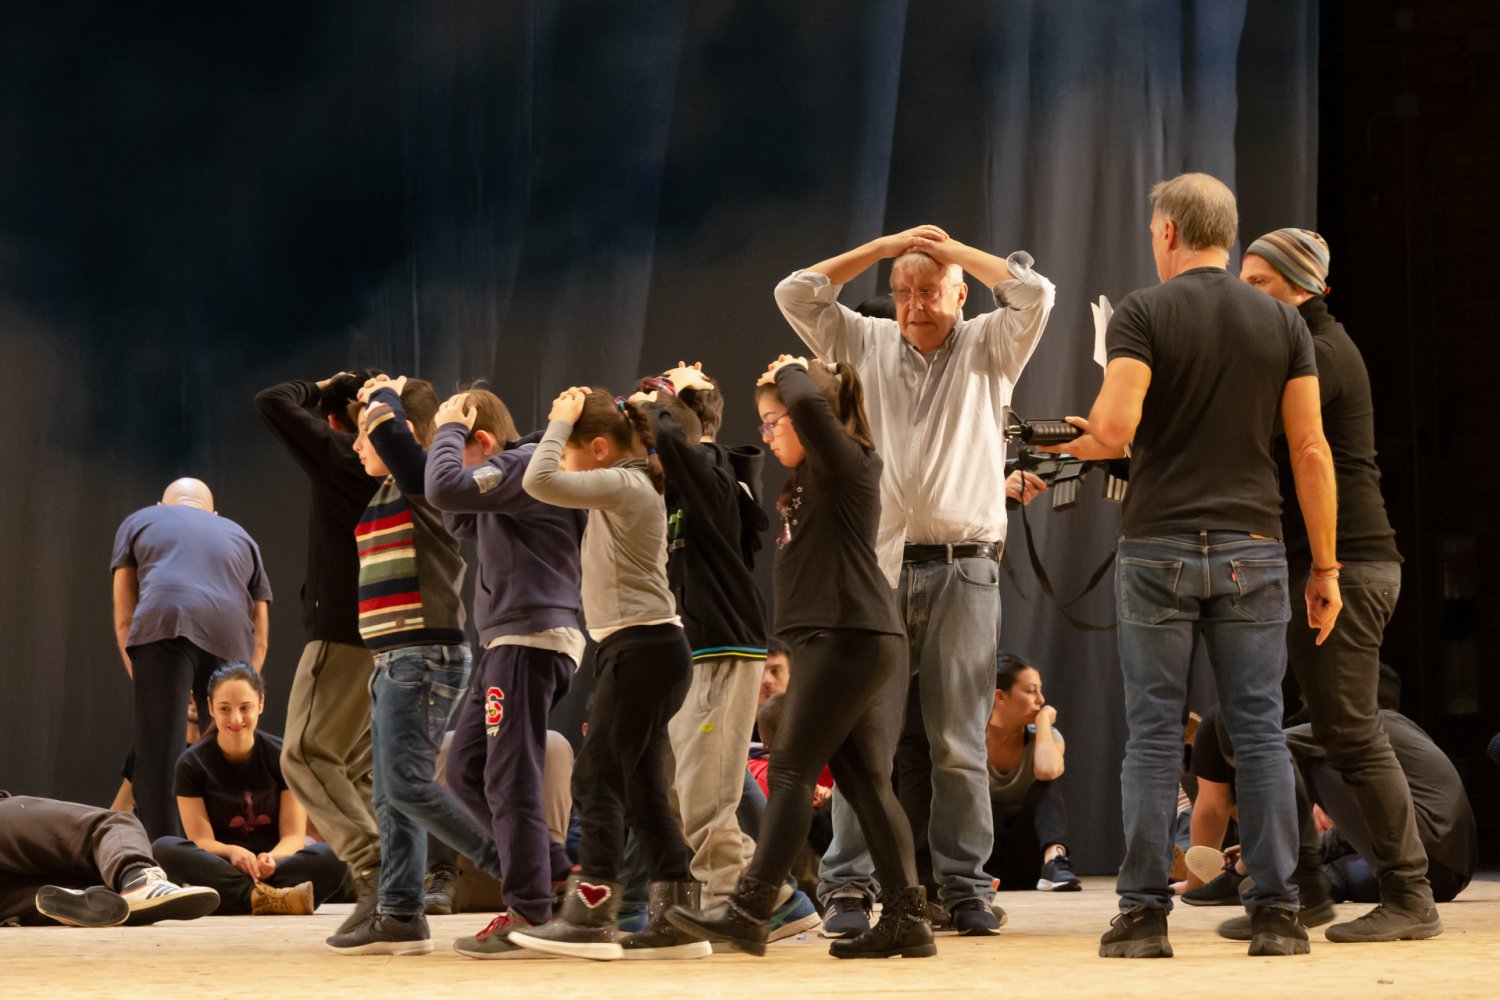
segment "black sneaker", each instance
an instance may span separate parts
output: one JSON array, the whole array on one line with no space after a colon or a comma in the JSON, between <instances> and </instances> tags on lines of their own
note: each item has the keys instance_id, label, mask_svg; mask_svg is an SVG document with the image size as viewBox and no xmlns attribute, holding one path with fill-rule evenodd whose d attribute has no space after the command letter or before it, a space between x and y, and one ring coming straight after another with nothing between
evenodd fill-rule
<instances>
[{"instance_id":1,"label":"black sneaker","mask_svg":"<svg viewBox=\"0 0 1500 1000\"><path fill-rule=\"evenodd\" d=\"M1327 898L1313 905L1301 907L1298 912L1298 923L1304 928L1313 928L1330 922L1336 915L1333 903ZM1230 940L1251 941L1254 935L1253 923L1249 913L1222 922L1217 929L1218 935Z\"/></svg>"},{"instance_id":2,"label":"black sneaker","mask_svg":"<svg viewBox=\"0 0 1500 1000\"><path fill-rule=\"evenodd\" d=\"M872 908L869 900L862 894L854 895L834 895L829 900L823 916L822 926L819 933L825 938L837 938L856 935L870 929Z\"/></svg>"},{"instance_id":3,"label":"black sneaker","mask_svg":"<svg viewBox=\"0 0 1500 1000\"><path fill-rule=\"evenodd\" d=\"M1300 924L1294 911L1284 908L1260 906L1250 913L1251 939L1248 954L1255 957L1300 955L1309 953L1310 949L1306 929Z\"/></svg>"},{"instance_id":4,"label":"black sneaker","mask_svg":"<svg viewBox=\"0 0 1500 1000\"><path fill-rule=\"evenodd\" d=\"M1103 958L1172 958L1173 953L1167 934L1167 914L1165 910L1137 907L1114 918L1109 929L1100 939L1099 956Z\"/></svg>"},{"instance_id":5,"label":"black sneaker","mask_svg":"<svg viewBox=\"0 0 1500 1000\"><path fill-rule=\"evenodd\" d=\"M377 909L367 919L348 931L338 933L326 939L327 948L337 953L348 955L414 955L430 953L433 949L426 919L422 914L400 916L383 912Z\"/></svg>"},{"instance_id":6,"label":"black sneaker","mask_svg":"<svg viewBox=\"0 0 1500 1000\"><path fill-rule=\"evenodd\" d=\"M123 923L130 914L129 904L118 894L104 886L94 886L81 891L53 885L40 887L35 895L34 906L39 913L65 925L83 927L108 927Z\"/></svg>"},{"instance_id":7,"label":"black sneaker","mask_svg":"<svg viewBox=\"0 0 1500 1000\"><path fill-rule=\"evenodd\" d=\"M1324 935L1330 941L1340 943L1379 942L1402 940L1421 940L1439 936L1443 931L1443 926L1435 907L1430 904L1423 910L1404 909L1382 904L1368 913L1354 920L1329 926Z\"/></svg>"},{"instance_id":8,"label":"black sneaker","mask_svg":"<svg viewBox=\"0 0 1500 1000\"><path fill-rule=\"evenodd\" d=\"M960 936L980 936L999 935L1001 922L988 902L981 899L973 898L960 901L951 908L952 928Z\"/></svg>"},{"instance_id":9,"label":"black sneaker","mask_svg":"<svg viewBox=\"0 0 1500 1000\"><path fill-rule=\"evenodd\" d=\"M1241 877L1231 870L1223 870L1215 877L1203 885L1183 893L1181 898L1184 903L1195 906L1238 906L1241 902L1239 891L1239 884Z\"/></svg>"},{"instance_id":10,"label":"black sneaker","mask_svg":"<svg viewBox=\"0 0 1500 1000\"><path fill-rule=\"evenodd\" d=\"M1043 864L1036 887L1040 891L1053 891L1072 892L1081 890L1081 882L1073 872L1070 859L1065 855L1059 854Z\"/></svg>"}]
</instances>

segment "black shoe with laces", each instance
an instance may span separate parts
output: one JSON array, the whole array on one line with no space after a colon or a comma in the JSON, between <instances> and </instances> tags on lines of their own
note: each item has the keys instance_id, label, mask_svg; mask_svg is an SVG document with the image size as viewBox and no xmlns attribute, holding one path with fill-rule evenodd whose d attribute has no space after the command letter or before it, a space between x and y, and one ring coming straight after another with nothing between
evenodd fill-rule
<instances>
[{"instance_id":1,"label":"black shoe with laces","mask_svg":"<svg viewBox=\"0 0 1500 1000\"><path fill-rule=\"evenodd\" d=\"M856 935L870 929L871 923L872 907L870 901L863 894L842 896L836 895L830 898L824 913L820 935L829 938L839 938Z\"/></svg>"},{"instance_id":2,"label":"black shoe with laces","mask_svg":"<svg viewBox=\"0 0 1500 1000\"><path fill-rule=\"evenodd\" d=\"M1101 937L1099 955L1103 958L1172 958L1173 953L1167 933L1167 914L1165 910L1137 907L1112 919L1110 929Z\"/></svg>"},{"instance_id":3,"label":"black shoe with laces","mask_svg":"<svg viewBox=\"0 0 1500 1000\"><path fill-rule=\"evenodd\" d=\"M1058 854L1043 864L1036 887L1040 891L1058 891L1067 892L1080 891L1082 887L1080 881L1073 871L1070 859L1064 854Z\"/></svg>"},{"instance_id":4,"label":"black shoe with laces","mask_svg":"<svg viewBox=\"0 0 1500 1000\"><path fill-rule=\"evenodd\" d=\"M977 898L962 900L954 905L950 912L953 930L960 936L986 936L999 934L1002 922L988 902Z\"/></svg>"}]
</instances>

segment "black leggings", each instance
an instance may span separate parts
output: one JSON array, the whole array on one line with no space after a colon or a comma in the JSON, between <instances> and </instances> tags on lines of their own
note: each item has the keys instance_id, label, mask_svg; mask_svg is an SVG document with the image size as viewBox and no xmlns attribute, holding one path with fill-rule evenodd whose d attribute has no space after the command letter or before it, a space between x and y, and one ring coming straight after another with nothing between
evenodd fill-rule
<instances>
[{"instance_id":1,"label":"black leggings","mask_svg":"<svg viewBox=\"0 0 1500 1000\"><path fill-rule=\"evenodd\" d=\"M631 626L607 637L597 648L595 685L586 734L574 766L573 793L579 809L581 832L579 859L582 874L599 880L620 881L626 823L635 834L650 881L689 881L691 855L667 795L668 722L684 701L690 683L691 653L682 628L675 625Z\"/></svg>"},{"instance_id":2,"label":"black leggings","mask_svg":"<svg viewBox=\"0 0 1500 1000\"><path fill-rule=\"evenodd\" d=\"M814 785L824 766L830 766L834 779L858 818L882 886L890 890L916 885L912 830L892 788L892 761L906 705L908 663L905 636L850 629L824 629L791 637L793 667L769 768L769 802L748 876L767 883L780 883L786 878L809 833Z\"/></svg>"}]
</instances>

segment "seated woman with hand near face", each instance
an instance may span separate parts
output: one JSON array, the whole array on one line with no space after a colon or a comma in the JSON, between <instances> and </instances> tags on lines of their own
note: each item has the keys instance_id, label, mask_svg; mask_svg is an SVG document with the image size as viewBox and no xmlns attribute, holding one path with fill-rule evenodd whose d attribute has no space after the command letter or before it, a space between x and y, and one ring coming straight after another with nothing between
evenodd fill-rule
<instances>
[{"instance_id":1,"label":"seated woman with hand near face","mask_svg":"<svg viewBox=\"0 0 1500 1000\"><path fill-rule=\"evenodd\" d=\"M308 914L339 889L347 870L325 843L307 844L305 810L288 789L280 768L281 740L256 728L264 703L264 683L259 673L245 664L227 664L216 671L209 680L209 703L215 730L183 752L176 767L175 788L182 825L187 837L162 837L153 844L153 853L174 882L216 888L221 900L217 914Z\"/></svg>"}]
</instances>

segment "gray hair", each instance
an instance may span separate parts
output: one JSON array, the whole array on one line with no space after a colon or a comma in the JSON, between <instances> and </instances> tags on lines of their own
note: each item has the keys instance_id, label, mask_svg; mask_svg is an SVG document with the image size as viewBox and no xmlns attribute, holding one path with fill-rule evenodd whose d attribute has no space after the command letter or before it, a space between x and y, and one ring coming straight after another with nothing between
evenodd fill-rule
<instances>
[{"instance_id":1,"label":"gray hair","mask_svg":"<svg viewBox=\"0 0 1500 1000\"><path fill-rule=\"evenodd\" d=\"M963 281L962 268L956 264L944 265L926 253L914 250L902 254L893 261L891 273L893 279L897 271L903 268L909 268L919 272L939 271L946 280Z\"/></svg>"},{"instance_id":2,"label":"gray hair","mask_svg":"<svg viewBox=\"0 0 1500 1000\"><path fill-rule=\"evenodd\" d=\"M1204 173L1186 173L1154 185L1150 193L1153 204L1153 213L1173 222L1177 228L1184 247L1189 250L1213 248L1227 250L1235 240L1238 223L1236 200L1229 188L1216 178Z\"/></svg>"}]
</instances>

